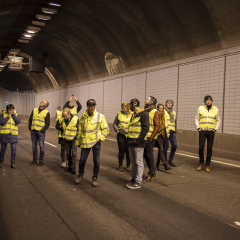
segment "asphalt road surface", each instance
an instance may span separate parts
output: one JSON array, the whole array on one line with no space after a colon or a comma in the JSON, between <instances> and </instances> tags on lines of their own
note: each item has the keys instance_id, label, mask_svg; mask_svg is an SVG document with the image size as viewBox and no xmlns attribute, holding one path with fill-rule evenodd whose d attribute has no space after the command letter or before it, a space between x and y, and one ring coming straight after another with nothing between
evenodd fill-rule
<instances>
[{"instance_id":1,"label":"asphalt road surface","mask_svg":"<svg viewBox=\"0 0 240 240\"><path fill-rule=\"evenodd\" d=\"M162 166L162 171L157 171L157 181L143 184L141 189L131 190L126 188L126 183L130 180L131 174L125 171L120 173L117 169L118 165L117 155L118 151L117 144L114 135L110 135L107 140L102 143L101 158L101 165L98 182L99 186L95 188L91 186L93 167L92 153L90 154L86 165L84 178L78 186L74 182L75 175L64 172L60 166L61 162L60 155L60 147L57 143L57 135L52 128L47 130L44 166L28 166L32 159L32 152L30 136L26 123L21 123L19 130L19 142L17 146L17 156L16 161L17 169L10 169L10 148L9 145L5 157L4 166L0 171L0 239L35 239L44 240L49 239L53 240L92 239L161 239L165 240L178 239L209 239L213 240L228 239L240 239L240 162L223 159L216 159L212 164L210 173L195 171L198 164L197 155L177 151L174 161L177 167L165 172ZM147 174L147 169L145 164L144 178ZM78 162L80 157L80 151L78 147Z\"/></svg>"}]
</instances>

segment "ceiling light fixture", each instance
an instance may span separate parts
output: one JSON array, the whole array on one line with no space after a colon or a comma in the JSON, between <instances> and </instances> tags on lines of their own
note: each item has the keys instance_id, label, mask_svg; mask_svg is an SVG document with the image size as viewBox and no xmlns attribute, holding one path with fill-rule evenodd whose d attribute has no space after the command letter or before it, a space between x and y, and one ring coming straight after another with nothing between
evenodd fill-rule
<instances>
[{"instance_id":1,"label":"ceiling light fixture","mask_svg":"<svg viewBox=\"0 0 240 240\"><path fill-rule=\"evenodd\" d=\"M24 34L24 36L29 38L30 37L31 39L32 35Z\"/></svg>"},{"instance_id":2,"label":"ceiling light fixture","mask_svg":"<svg viewBox=\"0 0 240 240\"><path fill-rule=\"evenodd\" d=\"M35 31L29 30L26 31L29 33L35 33Z\"/></svg>"},{"instance_id":3,"label":"ceiling light fixture","mask_svg":"<svg viewBox=\"0 0 240 240\"><path fill-rule=\"evenodd\" d=\"M28 28L27 26L28 30L36 31L37 32L41 30L41 28L33 26L28 26ZM44 22L44 24L45 24L45 23Z\"/></svg>"},{"instance_id":4,"label":"ceiling light fixture","mask_svg":"<svg viewBox=\"0 0 240 240\"><path fill-rule=\"evenodd\" d=\"M56 6L58 7L62 5L61 4L55 3L49 3L49 5Z\"/></svg>"},{"instance_id":5,"label":"ceiling light fixture","mask_svg":"<svg viewBox=\"0 0 240 240\"><path fill-rule=\"evenodd\" d=\"M38 14L36 16L37 19L46 20L51 20L51 17L46 15Z\"/></svg>"},{"instance_id":6,"label":"ceiling light fixture","mask_svg":"<svg viewBox=\"0 0 240 240\"><path fill-rule=\"evenodd\" d=\"M36 21L32 21L32 24L35 25L41 26L45 26L47 24L44 22Z\"/></svg>"},{"instance_id":7,"label":"ceiling light fixture","mask_svg":"<svg viewBox=\"0 0 240 240\"><path fill-rule=\"evenodd\" d=\"M19 39L18 38L18 42L23 43L29 43L29 40Z\"/></svg>"},{"instance_id":8,"label":"ceiling light fixture","mask_svg":"<svg viewBox=\"0 0 240 240\"><path fill-rule=\"evenodd\" d=\"M42 8L42 10L44 13L51 14L56 14L57 12L57 10L56 9L46 8Z\"/></svg>"}]
</instances>

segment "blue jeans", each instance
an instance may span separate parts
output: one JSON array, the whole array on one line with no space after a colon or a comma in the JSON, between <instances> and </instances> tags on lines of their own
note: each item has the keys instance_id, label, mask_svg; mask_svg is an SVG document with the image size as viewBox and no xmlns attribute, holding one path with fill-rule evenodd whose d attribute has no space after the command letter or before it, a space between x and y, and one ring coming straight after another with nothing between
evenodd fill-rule
<instances>
[{"instance_id":1,"label":"blue jeans","mask_svg":"<svg viewBox=\"0 0 240 240\"><path fill-rule=\"evenodd\" d=\"M167 151L169 147L169 140L171 144L171 149L169 159L168 161L172 162L170 161L172 161L175 154L177 148L177 144L176 133L172 133L172 135L171 133L168 139L166 133L165 136L165 144L163 149L165 158L167 161Z\"/></svg>"},{"instance_id":2,"label":"blue jeans","mask_svg":"<svg viewBox=\"0 0 240 240\"><path fill-rule=\"evenodd\" d=\"M132 180L139 184L143 183L142 182L142 178L144 169L143 158L144 148L140 148L131 146L129 146L129 150L130 158L132 165Z\"/></svg>"},{"instance_id":3,"label":"blue jeans","mask_svg":"<svg viewBox=\"0 0 240 240\"><path fill-rule=\"evenodd\" d=\"M45 137L45 133L42 133L38 131L34 130L32 130L31 133L32 146L33 152L33 161L37 161L38 159L38 155L37 144L39 140L40 152L40 156L39 161L43 161L44 157L45 148L44 145Z\"/></svg>"},{"instance_id":4,"label":"blue jeans","mask_svg":"<svg viewBox=\"0 0 240 240\"><path fill-rule=\"evenodd\" d=\"M86 162L91 149L92 149L93 153L93 159L94 165L93 174L93 178L98 178L98 176L100 165L100 158L101 142L97 142L92 148L81 148L81 155L79 163L79 174L82 174L83 176L84 172L85 164Z\"/></svg>"},{"instance_id":5,"label":"blue jeans","mask_svg":"<svg viewBox=\"0 0 240 240\"><path fill-rule=\"evenodd\" d=\"M17 143L11 143L11 160L15 160L16 156L16 149ZM1 143L1 160L4 160L5 152L7 148L7 143Z\"/></svg>"}]
</instances>

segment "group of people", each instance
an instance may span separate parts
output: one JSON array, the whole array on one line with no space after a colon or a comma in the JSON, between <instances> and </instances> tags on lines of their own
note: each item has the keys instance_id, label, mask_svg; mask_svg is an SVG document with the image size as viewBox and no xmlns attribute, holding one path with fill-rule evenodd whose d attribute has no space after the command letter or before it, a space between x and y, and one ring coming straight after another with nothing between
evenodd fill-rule
<instances>
[{"instance_id":1,"label":"group of people","mask_svg":"<svg viewBox=\"0 0 240 240\"><path fill-rule=\"evenodd\" d=\"M130 182L126 184L127 188L132 189L141 188L144 166L143 158L145 159L148 169L148 174L144 182L153 182L156 178L155 169L160 170L160 161L162 161L165 171L176 166L173 160L177 148L176 131L176 113L173 109L174 103L171 99L166 100L165 107L162 103L157 104L157 99L151 96L146 99L145 108L140 108L140 101L135 98L131 99L129 103L124 102L113 123L113 127L117 134L117 139L119 151L118 157L119 165L119 171L123 171L123 160L125 154L127 163L126 169L129 173L131 164L132 177ZM56 128L58 131L58 137L61 148L62 167L64 167L64 171L76 174L77 147L81 147L81 152L79 164L79 171L75 179L75 183L79 184L83 178L86 160L92 148L94 165L93 169L92 184L94 187L98 186L98 177L100 165L100 158L101 142L104 141L109 132L109 128L105 116L96 110L97 102L93 99L87 100L87 109L79 119L77 114L83 107L73 94L63 107L63 111L59 106L56 113ZM198 108L195 118L195 122L196 128L199 132L199 162L198 171L205 170L210 173L210 166L214 136L219 127L221 122L218 108L212 104L213 100L211 96L207 95L204 99L204 104ZM36 165L40 166L44 165L44 154L45 150L44 145L46 131L50 125L50 114L47 109L49 102L45 100L40 103L38 108L34 108L30 116L28 125L31 135L33 154L33 159L30 165ZM0 168L2 168L7 144L11 142L11 167L15 168L16 147L18 140L18 125L21 122L15 109L12 104L8 104L0 117L1 134L0 139L1 146L0 161ZM206 164L204 168L204 146L207 138L207 151ZM158 153L156 165L155 164L153 151L155 146L158 148ZM38 159L37 143L40 147L40 155ZM167 155L170 142L171 148L169 158ZM73 100L78 105L74 108Z\"/></svg>"}]
</instances>

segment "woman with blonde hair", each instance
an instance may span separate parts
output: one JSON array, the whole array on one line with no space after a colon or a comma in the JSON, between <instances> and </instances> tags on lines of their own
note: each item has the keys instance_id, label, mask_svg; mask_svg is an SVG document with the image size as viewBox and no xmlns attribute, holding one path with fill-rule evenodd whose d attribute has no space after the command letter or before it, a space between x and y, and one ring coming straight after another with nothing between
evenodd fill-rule
<instances>
[{"instance_id":1,"label":"woman with blonde hair","mask_svg":"<svg viewBox=\"0 0 240 240\"><path fill-rule=\"evenodd\" d=\"M130 104L126 102L123 102L121 106L122 108L118 113L114 120L113 127L115 131L116 133L117 131L117 139L119 151L118 157L119 161L119 171L123 171L122 163L123 163L124 154L126 154L127 165L127 169L126 169L129 173L130 169L130 159L129 152L127 144L127 138L126 138L128 131L128 127L130 122L131 116L132 118L132 113L130 109Z\"/></svg>"}]
</instances>

